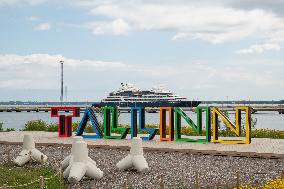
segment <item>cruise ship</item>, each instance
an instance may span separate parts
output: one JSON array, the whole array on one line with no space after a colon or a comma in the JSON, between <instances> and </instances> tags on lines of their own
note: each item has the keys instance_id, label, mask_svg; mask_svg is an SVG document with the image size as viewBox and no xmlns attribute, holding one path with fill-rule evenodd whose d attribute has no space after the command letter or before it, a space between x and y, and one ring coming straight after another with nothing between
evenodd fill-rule
<instances>
[{"instance_id":1,"label":"cruise ship","mask_svg":"<svg viewBox=\"0 0 284 189\"><path fill-rule=\"evenodd\" d=\"M128 83L127 84L121 83L121 87L116 91L111 92L105 99L98 103L94 103L93 106L105 106L105 105L109 106L128 107L195 107L197 106L202 102L198 101L190 101L185 98L178 95L172 93L171 91L167 90L161 85L154 87L150 90L142 90L138 88L132 84Z\"/></svg>"}]
</instances>

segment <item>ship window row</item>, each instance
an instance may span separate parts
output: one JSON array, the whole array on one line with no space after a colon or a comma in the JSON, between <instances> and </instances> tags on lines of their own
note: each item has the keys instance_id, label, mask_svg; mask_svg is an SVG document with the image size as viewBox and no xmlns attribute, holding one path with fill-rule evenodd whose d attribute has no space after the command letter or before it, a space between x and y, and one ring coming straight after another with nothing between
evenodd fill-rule
<instances>
[{"instance_id":1,"label":"ship window row","mask_svg":"<svg viewBox=\"0 0 284 189\"><path fill-rule=\"evenodd\" d=\"M175 99L185 99L187 98L177 97L166 97L160 98L154 97L156 98L152 97L153 98L149 97L145 98L146 97L135 97L137 98L133 97L129 97L113 98L108 98L110 97L106 98L106 100L119 100L123 99L128 100L141 100L139 99L146 100L159 100L163 99L161 100L170 99L168 100Z\"/></svg>"},{"instance_id":2,"label":"ship window row","mask_svg":"<svg viewBox=\"0 0 284 189\"><path fill-rule=\"evenodd\" d=\"M132 101L142 101L140 102L146 101L150 101L148 100L155 101L170 101L168 100L176 101L180 101L183 99L171 99L167 98L163 99L142 99L138 98L140 99L122 99L124 100L116 99L105 99L104 101L114 102L129 101L127 102Z\"/></svg>"}]
</instances>

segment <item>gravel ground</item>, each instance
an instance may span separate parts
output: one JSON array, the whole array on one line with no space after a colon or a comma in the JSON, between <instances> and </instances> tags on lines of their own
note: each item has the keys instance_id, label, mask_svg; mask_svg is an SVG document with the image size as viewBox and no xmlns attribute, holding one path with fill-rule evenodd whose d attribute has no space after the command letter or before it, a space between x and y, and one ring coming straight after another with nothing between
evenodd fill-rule
<instances>
[{"instance_id":1,"label":"gravel ground","mask_svg":"<svg viewBox=\"0 0 284 189\"><path fill-rule=\"evenodd\" d=\"M230 188L236 184L237 180L237 172L240 172L240 182L252 185L259 184L265 181L279 177L284 169L284 159L265 159L249 158L229 157L202 155L195 155L183 153L145 152L145 157L148 162L150 168L150 172L142 174L132 170L122 172L116 169L115 164L129 153L127 151L112 149L89 148L89 156L96 161L98 166L104 173L104 177L100 180L92 180L85 177L80 183L72 185L68 185L68 188L76 189L81 188L90 188L95 185L95 189L122 188L124 180L128 178L129 188L147 188L152 189L159 188L161 175L163 178L166 188L181 188L187 186L183 188L195 188L196 175L198 174L200 187L205 188ZM70 153L70 147L58 146L42 146L37 148L49 157L49 164L54 166L62 160ZM6 163L7 159L5 152L8 146L0 144L0 164ZM10 145L11 151L11 158L14 159L21 150L21 146L17 145Z\"/></svg>"}]
</instances>

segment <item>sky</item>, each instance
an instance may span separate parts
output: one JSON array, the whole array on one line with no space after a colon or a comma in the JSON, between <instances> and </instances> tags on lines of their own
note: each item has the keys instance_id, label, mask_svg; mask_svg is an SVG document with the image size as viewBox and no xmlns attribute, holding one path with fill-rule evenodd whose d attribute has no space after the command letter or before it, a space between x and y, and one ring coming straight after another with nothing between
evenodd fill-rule
<instances>
[{"instance_id":1,"label":"sky","mask_svg":"<svg viewBox=\"0 0 284 189\"><path fill-rule=\"evenodd\" d=\"M279 100L284 99L284 57L283 49L284 41L284 0L273 1L269 0L199 0L50 0L0 0L0 101L20 100L25 101L60 101L60 60L64 60L64 87L68 88L63 100L72 101L97 101L102 99L110 92L118 89L121 83L132 83L142 89L150 89L154 86L162 85L173 92L192 100Z\"/></svg>"}]
</instances>

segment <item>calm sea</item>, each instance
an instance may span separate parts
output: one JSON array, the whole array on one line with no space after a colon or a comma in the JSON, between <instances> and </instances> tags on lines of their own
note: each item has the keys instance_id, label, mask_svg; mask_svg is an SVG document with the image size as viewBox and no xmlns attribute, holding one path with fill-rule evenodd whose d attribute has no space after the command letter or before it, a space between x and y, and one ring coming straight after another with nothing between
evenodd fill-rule
<instances>
[{"instance_id":1,"label":"calm sea","mask_svg":"<svg viewBox=\"0 0 284 189\"><path fill-rule=\"evenodd\" d=\"M27 121L32 120L36 120L41 119L49 123L57 123L57 118L51 118L49 112L0 112L0 122L2 122L4 128L9 128L22 129ZM252 115L252 118L257 120L256 128L267 128L271 129L284 130L284 115L277 112L260 112L262 113L257 113ZM154 123L158 124L159 122L159 113L146 113L146 123ZM119 117L119 123L126 124L130 124L130 114L128 113L121 113ZM195 113L191 112L187 112L191 119L195 121L196 121L196 117ZM82 119L80 118L73 118L73 122L79 121ZM230 114L231 119L234 120L234 113ZM81 113L81 118L83 115L83 113ZM99 120L102 121L101 117Z\"/></svg>"}]
</instances>

